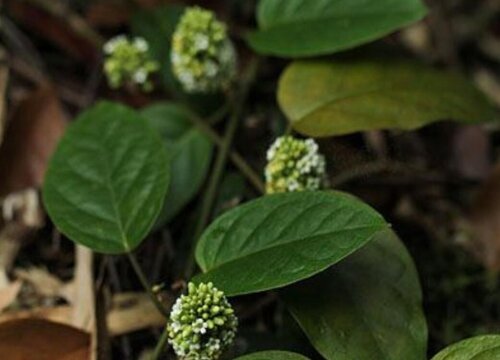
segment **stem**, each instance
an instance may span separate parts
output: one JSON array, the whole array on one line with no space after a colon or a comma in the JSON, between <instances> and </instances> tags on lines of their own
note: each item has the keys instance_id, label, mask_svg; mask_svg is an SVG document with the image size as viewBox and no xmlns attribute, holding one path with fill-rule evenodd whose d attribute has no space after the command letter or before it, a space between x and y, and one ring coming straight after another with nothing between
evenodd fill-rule
<instances>
[{"instance_id":1,"label":"stem","mask_svg":"<svg viewBox=\"0 0 500 360\"><path fill-rule=\"evenodd\" d=\"M233 139L236 132L246 99L257 70L258 61L254 61L249 65L247 75L242 83L240 92L235 96L235 104L223 139L219 147L219 152L216 159L211 178L210 179L202 201L200 215L194 231L194 235L190 252L186 265L185 277L189 280L195 269L194 252L199 238L204 229L209 222L217 192L218 187L227 161Z\"/></svg>"},{"instance_id":2,"label":"stem","mask_svg":"<svg viewBox=\"0 0 500 360\"><path fill-rule=\"evenodd\" d=\"M167 327L165 327L159 340L156 346L153 354L151 360L156 360L160 359L160 357L165 350L168 345L168 332Z\"/></svg>"},{"instance_id":3,"label":"stem","mask_svg":"<svg viewBox=\"0 0 500 360\"><path fill-rule=\"evenodd\" d=\"M132 266L142 285L148 294L154 304L158 310L165 318L169 318L169 314L167 310L160 301L157 296L153 291L152 288L147 279L134 254L129 252L127 255Z\"/></svg>"},{"instance_id":4,"label":"stem","mask_svg":"<svg viewBox=\"0 0 500 360\"><path fill-rule=\"evenodd\" d=\"M242 174L246 177L249 182L258 192L262 193L266 190L263 182L260 177L239 153L235 151L230 151L229 158ZM224 145L224 140L208 125L198 116L194 113L188 109L185 109L188 113L190 120L207 136L221 149Z\"/></svg>"}]
</instances>

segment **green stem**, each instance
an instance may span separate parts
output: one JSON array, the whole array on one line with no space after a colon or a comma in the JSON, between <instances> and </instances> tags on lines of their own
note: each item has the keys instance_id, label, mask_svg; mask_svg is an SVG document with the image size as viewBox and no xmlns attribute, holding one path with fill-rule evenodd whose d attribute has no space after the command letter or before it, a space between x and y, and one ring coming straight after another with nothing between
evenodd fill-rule
<instances>
[{"instance_id":1,"label":"green stem","mask_svg":"<svg viewBox=\"0 0 500 360\"><path fill-rule=\"evenodd\" d=\"M151 360L156 360L160 359L160 356L165 352L168 345L168 332L167 327L165 327L159 340L156 346L153 354Z\"/></svg>"},{"instance_id":2,"label":"green stem","mask_svg":"<svg viewBox=\"0 0 500 360\"><path fill-rule=\"evenodd\" d=\"M198 221L195 227L191 250L187 261L185 274L186 280L191 277L195 269L194 253L199 237L208 223L210 218L217 192L218 186L222 177L233 139L239 124L239 120L242 114L244 105L251 85L254 79L257 70L258 62L254 61L248 66L248 71L242 83L240 92L235 96L235 102L231 116L229 120L223 140L219 147L219 150L209 182L202 201L201 209Z\"/></svg>"},{"instance_id":3,"label":"green stem","mask_svg":"<svg viewBox=\"0 0 500 360\"><path fill-rule=\"evenodd\" d=\"M160 301L157 296L154 292L137 260L134 254L130 253L126 253L132 266L142 285L148 294L154 304L158 310L165 318L169 318L169 312Z\"/></svg>"},{"instance_id":4,"label":"green stem","mask_svg":"<svg viewBox=\"0 0 500 360\"><path fill-rule=\"evenodd\" d=\"M260 193L264 193L265 189L265 186L261 178L246 161L238 152L234 151L230 151L229 156L230 159L236 167L246 178L253 187ZM202 119L190 110L186 109L188 113L190 120L214 143L220 148L224 148L224 140Z\"/></svg>"}]
</instances>

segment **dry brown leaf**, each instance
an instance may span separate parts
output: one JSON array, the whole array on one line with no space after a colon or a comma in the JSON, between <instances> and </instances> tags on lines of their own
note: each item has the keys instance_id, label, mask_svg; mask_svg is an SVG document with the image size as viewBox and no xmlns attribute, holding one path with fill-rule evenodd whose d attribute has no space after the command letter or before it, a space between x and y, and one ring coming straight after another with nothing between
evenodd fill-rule
<instances>
[{"instance_id":1,"label":"dry brown leaf","mask_svg":"<svg viewBox=\"0 0 500 360\"><path fill-rule=\"evenodd\" d=\"M492 151L490 136L483 127L476 125L459 126L453 134L451 147L452 155L450 162L450 166L461 176L468 179L481 180L485 178L491 172L492 164L490 156Z\"/></svg>"},{"instance_id":2,"label":"dry brown leaf","mask_svg":"<svg viewBox=\"0 0 500 360\"><path fill-rule=\"evenodd\" d=\"M0 197L29 188L41 186L48 161L65 129L66 119L60 103L51 87L47 86L37 90L30 96L19 104L12 118L7 126L3 143L0 150Z\"/></svg>"},{"instance_id":3,"label":"dry brown leaf","mask_svg":"<svg viewBox=\"0 0 500 360\"><path fill-rule=\"evenodd\" d=\"M1 312L8 307L15 301L20 290L22 286L22 281L17 280L13 282L6 287L1 290L0 291L0 312Z\"/></svg>"},{"instance_id":4,"label":"dry brown leaf","mask_svg":"<svg viewBox=\"0 0 500 360\"><path fill-rule=\"evenodd\" d=\"M115 28L123 25L129 22L130 18L133 14L133 12L131 8L125 4L121 3L103 2L97 2L89 5L87 9L86 17L90 25L97 27Z\"/></svg>"},{"instance_id":5,"label":"dry brown leaf","mask_svg":"<svg viewBox=\"0 0 500 360\"><path fill-rule=\"evenodd\" d=\"M38 35L45 38L63 50L72 57L89 62L95 61L98 57L102 40L100 36L93 31L79 15L75 13L67 6L66 1L59 1L15 0L6 2L6 6L11 15L17 22L22 24Z\"/></svg>"},{"instance_id":6,"label":"dry brown leaf","mask_svg":"<svg viewBox=\"0 0 500 360\"><path fill-rule=\"evenodd\" d=\"M0 66L0 145L1 145L3 138L4 133L5 119L6 109L5 96L6 88L8 80L8 71L7 67L3 65L4 66ZM1 59L4 56L0 56Z\"/></svg>"},{"instance_id":7,"label":"dry brown leaf","mask_svg":"<svg viewBox=\"0 0 500 360\"><path fill-rule=\"evenodd\" d=\"M89 334L75 328L60 324L44 320L36 319L23 319L10 321L0 324L0 353L3 359L16 360L25 360L29 359L44 360L58 360L62 359L83 360L89 360L89 352L90 338Z\"/></svg>"},{"instance_id":8,"label":"dry brown leaf","mask_svg":"<svg viewBox=\"0 0 500 360\"><path fill-rule=\"evenodd\" d=\"M72 327L72 307L67 305L59 305L61 306L49 307L39 307L28 310L24 310L7 312L0 314L0 323L13 320L28 319L39 319L46 320L67 325Z\"/></svg>"},{"instance_id":9,"label":"dry brown leaf","mask_svg":"<svg viewBox=\"0 0 500 360\"><path fill-rule=\"evenodd\" d=\"M497 164L495 168L491 174L481 187L471 208L470 221L472 233L471 241L473 250L486 267L493 271L500 271L500 164Z\"/></svg>"},{"instance_id":10,"label":"dry brown leaf","mask_svg":"<svg viewBox=\"0 0 500 360\"><path fill-rule=\"evenodd\" d=\"M132 332L153 327L161 327L165 325L165 319L152 303L146 293L121 293L113 296L112 305L107 314L107 324L110 336L118 336ZM65 305L60 305L53 307L40 307L28 310L14 311L0 314L0 323L13 320L28 319L39 319L46 320L75 327L73 318L74 310L73 306Z\"/></svg>"},{"instance_id":11,"label":"dry brown leaf","mask_svg":"<svg viewBox=\"0 0 500 360\"><path fill-rule=\"evenodd\" d=\"M11 268L22 245L23 239L33 232L33 229L17 221L11 221L0 229L0 288L7 286L9 283L7 273Z\"/></svg>"},{"instance_id":12,"label":"dry brown leaf","mask_svg":"<svg viewBox=\"0 0 500 360\"><path fill-rule=\"evenodd\" d=\"M64 283L60 279L53 275L43 268L32 267L25 269L18 268L14 270L14 273L17 278L25 281L29 283L34 287L36 292L40 295L48 297L56 297L61 296L61 292L64 286Z\"/></svg>"},{"instance_id":13,"label":"dry brown leaf","mask_svg":"<svg viewBox=\"0 0 500 360\"><path fill-rule=\"evenodd\" d=\"M151 327L160 327L165 325L165 318L156 308L149 298L147 294L143 293L124 293L113 296L113 305L107 317L108 330L111 336L116 336Z\"/></svg>"}]
</instances>

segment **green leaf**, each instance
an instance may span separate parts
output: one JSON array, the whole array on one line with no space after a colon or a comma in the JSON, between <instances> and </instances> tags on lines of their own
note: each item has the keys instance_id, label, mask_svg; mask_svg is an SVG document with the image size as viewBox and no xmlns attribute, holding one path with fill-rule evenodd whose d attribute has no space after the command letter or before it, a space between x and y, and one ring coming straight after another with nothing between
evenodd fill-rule
<instances>
[{"instance_id":1,"label":"green leaf","mask_svg":"<svg viewBox=\"0 0 500 360\"><path fill-rule=\"evenodd\" d=\"M464 79L457 75L436 70L422 65L396 60L370 60L336 61L319 60L295 62L287 68L280 80L278 95L280 106L296 131L309 136L319 137L346 134L374 129L415 129L437 120L453 119L468 123L472 123L495 120L497 114L494 109L480 92Z\"/></svg>"},{"instance_id":2,"label":"green leaf","mask_svg":"<svg viewBox=\"0 0 500 360\"><path fill-rule=\"evenodd\" d=\"M259 0L257 18L259 27L258 31L251 33L248 37L249 44L256 51L263 54L294 58L299 57L324 55L355 47L375 40L424 17L426 9L420 0L313 0Z\"/></svg>"},{"instance_id":3,"label":"green leaf","mask_svg":"<svg viewBox=\"0 0 500 360\"><path fill-rule=\"evenodd\" d=\"M170 55L171 43L171 39L179 19L185 8L179 5L164 5L151 9L147 9L141 10L133 16L131 24L132 33L136 36L141 36L148 42L151 55L160 63L160 74L162 79L162 83L168 88L179 92L179 88L171 69L171 60Z\"/></svg>"},{"instance_id":4,"label":"green leaf","mask_svg":"<svg viewBox=\"0 0 500 360\"><path fill-rule=\"evenodd\" d=\"M163 139L167 151L171 156L171 176L170 185L163 209L156 223L160 226L171 220L193 197L198 192L206 177L209 169L213 149L213 145L207 137L194 127L184 110L175 104L167 103L158 103L143 109L141 113L151 126L157 130Z\"/></svg>"},{"instance_id":5,"label":"green leaf","mask_svg":"<svg viewBox=\"0 0 500 360\"><path fill-rule=\"evenodd\" d=\"M262 351L264 352L259 352L239 357L234 360L308 360L308 358L298 354L289 352L281 351Z\"/></svg>"},{"instance_id":6,"label":"green leaf","mask_svg":"<svg viewBox=\"0 0 500 360\"><path fill-rule=\"evenodd\" d=\"M386 222L376 211L352 196L339 192L310 192L288 193L265 196L228 211L211 224L200 239L196 251L196 260L205 273L195 277L194 282L212 282L229 296L259 292L288 285L311 276L327 268L362 247L372 239L375 233L387 227Z\"/></svg>"},{"instance_id":7,"label":"green leaf","mask_svg":"<svg viewBox=\"0 0 500 360\"><path fill-rule=\"evenodd\" d=\"M69 238L96 251L104 253L118 253L129 252L139 245L151 229L162 206L169 180L169 162L161 139L136 112L123 106L103 101L82 114L78 118L67 130L50 162L43 189L43 200L49 215L59 230Z\"/></svg>"},{"instance_id":8,"label":"green leaf","mask_svg":"<svg viewBox=\"0 0 500 360\"><path fill-rule=\"evenodd\" d=\"M281 294L285 302L313 345L328 360L357 360L361 359L382 360L426 360L427 328L421 305L422 297L418 276L411 258L400 240L391 231L379 232L371 242L362 249L318 276L282 290Z\"/></svg>"},{"instance_id":9,"label":"green leaf","mask_svg":"<svg viewBox=\"0 0 500 360\"><path fill-rule=\"evenodd\" d=\"M443 350L431 359L433 360L487 360L500 359L500 335L483 335L464 340L450 346Z\"/></svg>"}]
</instances>

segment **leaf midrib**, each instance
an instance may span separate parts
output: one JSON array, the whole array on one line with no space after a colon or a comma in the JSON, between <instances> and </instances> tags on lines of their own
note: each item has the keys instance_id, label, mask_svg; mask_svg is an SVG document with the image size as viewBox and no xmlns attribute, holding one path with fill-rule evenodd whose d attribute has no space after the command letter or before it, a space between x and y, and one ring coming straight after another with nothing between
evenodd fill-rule
<instances>
[{"instance_id":1,"label":"leaf midrib","mask_svg":"<svg viewBox=\"0 0 500 360\"><path fill-rule=\"evenodd\" d=\"M373 89L365 91L352 93L344 96L338 97L333 96L325 97L325 101L318 101L312 104L300 112L299 115L293 117L292 121L299 122L310 116L316 112L320 111L326 107L333 107L337 104L346 101L371 95L375 93L385 92L383 93L395 92L399 93L407 91L416 92L426 92L426 94L441 93L444 91L436 88L425 89L418 86L405 86L402 84L390 88L386 85Z\"/></svg>"},{"instance_id":2,"label":"leaf midrib","mask_svg":"<svg viewBox=\"0 0 500 360\"><path fill-rule=\"evenodd\" d=\"M290 21L285 21L287 20L273 22L270 26L269 24L264 25L260 22L261 29L258 30L263 31L271 31L281 27L288 26L304 26L311 23L316 23L320 21L340 21L348 19L357 19L366 17L370 17L383 15L387 14L387 11L381 11L379 12L375 12L363 14L358 13L354 14L329 14L324 16L314 17L295 18ZM411 15L413 12L410 10L405 11L401 10L402 11L391 12L391 14L396 15ZM411 19L417 19L424 15L426 10L422 9L417 9L419 10L417 14Z\"/></svg>"},{"instance_id":3,"label":"leaf midrib","mask_svg":"<svg viewBox=\"0 0 500 360\"><path fill-rule=\"evenodd\" d=\"M109 162L108 153L103 145L104 144L99 140L99 150L103 156L99 158L103 158L106 166L105 176L106 180L106 187L110 194L111 199L111 203L118 228L125 251L130 251L130 246L128 242L128 239L124 230L124 225L121 218L117 205L117 198L114 190L112 186L111 171L111 166ZM97 138L101 139L100 137Z\"/></svg>"},{"instance_id":4,"label":"leaf midrib","mask_svg":"<svg viewBox=\"0 0 500 360\"><path fill-rule=\"evenodd\" d=\"M312 236L308 237L303 237L299 238L289 241L264 248L258 250L244 255L244 256L232 258L227 261L218 264L210 268L204 269L206 273L207 272L215 270L229 263L233 262L262 253L273 250L280 247L290 245L302 241L314 241L314 238L320 237L328 235L334 235L345 232L356 230L364 230L369 229L373 227L374 233L378 231L383 229L386 225L382 223L378 225L360 226L346 228L339 230L330 231L316 234Z\"/></svg>"}]
</instances>

